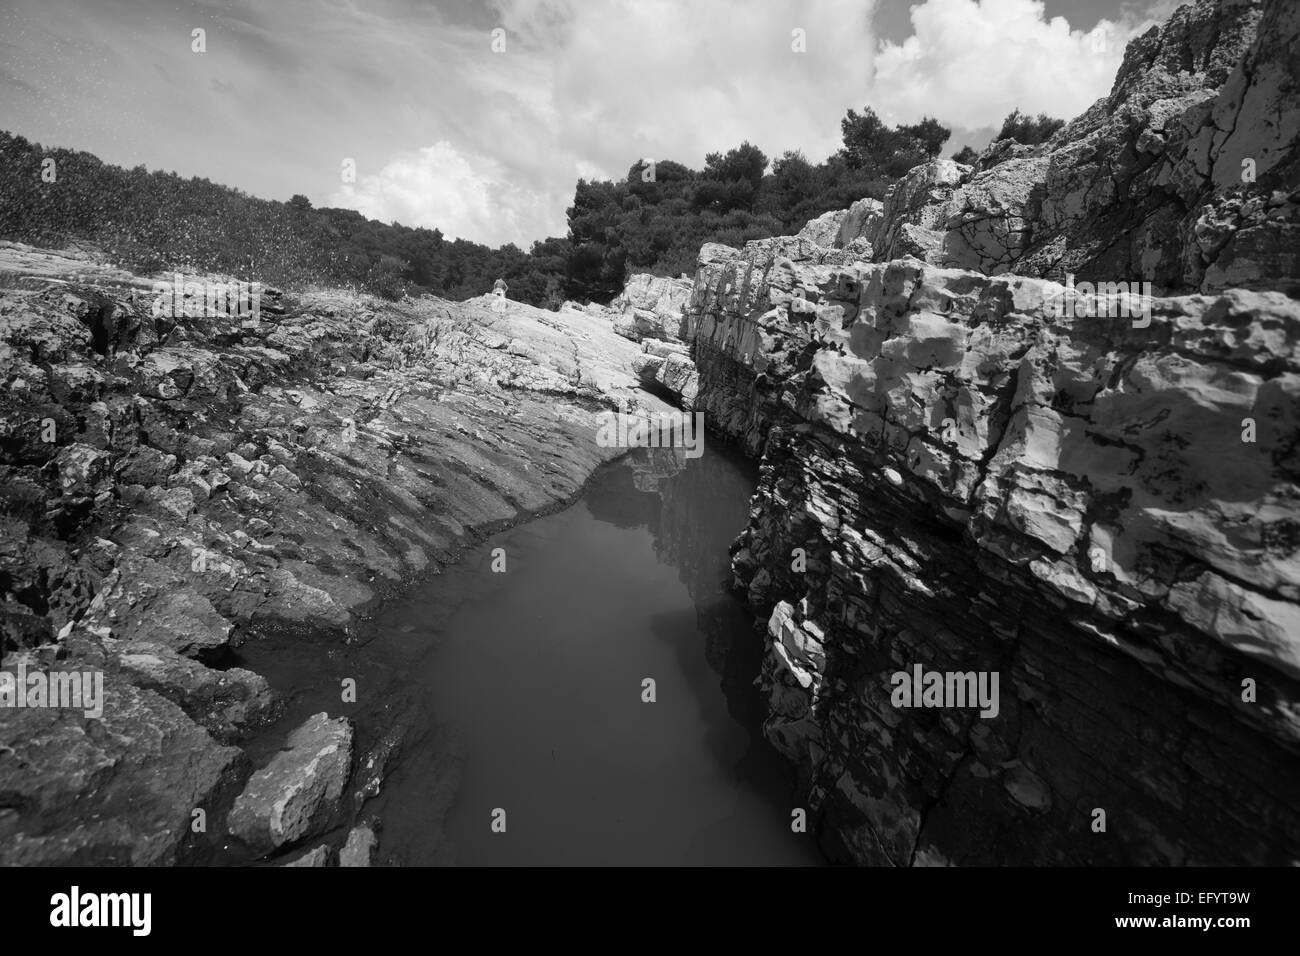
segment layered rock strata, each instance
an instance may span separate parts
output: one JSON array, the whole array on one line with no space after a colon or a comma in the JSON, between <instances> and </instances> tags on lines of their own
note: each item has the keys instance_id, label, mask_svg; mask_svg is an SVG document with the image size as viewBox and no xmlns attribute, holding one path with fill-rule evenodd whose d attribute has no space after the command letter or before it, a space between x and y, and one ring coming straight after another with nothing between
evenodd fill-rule
<instances>
[{"instance_id":1,"label":"layered rock strata","mask_svg":"<svg viewBox=\"0 0 1300 956\"><path fill-rule=\"evenodd\" d=\"M833 853L863 863L1281 863L1300 859L1300 597L1300 459L1300 305L1280 294L1245 291L1155 300L1149 327L1135 328L1131 319L1056 317L1050 304L1065 290L1051 281L941 269L914 260L845 266L772 255L786 240L732 253L706 246L690 312L706 419L762 457L761 484L734 559L735 573L770 632L763 681L770 698L769 738L794 761ZM907 709L894 706L892 677L919 664L929 671L999 673L1001 706L991 719L969 708ZM1092 832L1094 809L1106 812L1107 830Z\"/></svg>"},{"instance_id":2,"label":"layered rock strata","mask_svg":"<svg viewBox=\"0 0 1300 956\"><path fill-rule=\"evenodd\" d=\"M1293 864L1300 861L1300 319L1293 228L1298 181L1293 4L1224 2L1192 4L1131 45L1111 95L1040 148L995 143L974 169L943 160L912 170L857 231L870 256L828 237L850 219L847 211L815 221L799 236L704 248L684 324L698 371L697 409L762 463L748 529L734 546L733 573L765 627L766 736L798 766L801 794L832 857L867 864ZM1050 278L1152 280L1155 296L1089 298ZM1241 183L1242 158L1254 159L1255 182Z\"/></svg>"},{"instance_id":3,"label":"layered rock strata","mask_svg":"<svg viewBox=\"0 0 1300 956\"><path fill-rule=\"evenodd\" d=\"M425 298L389 303L339 292L263 295L257 321L212 315L191 299L173 316L158 308L152 280L131 276L88 257L0 243L0 604L3 670L101 672L106 700L100 717L49 707L0 709L0 863L163 863L184 859L196 809L207 814L206 832L220 839L224 810L244 791L230 825L256 856L319 829L318 801L289 820L266 808L294 806L294 774L244 757L243 744L281 711L267 680L231 663L233 648L289 628L347 641L365 609L415 576L434 573L480 535L570 500L599 464L623 452L597 443L598 412L621 404L665 411L670 406L643 391L630 367L640 348L614 332L606 317L573 310L553 313L486 297L460 304ZM373 766L358 771L356 803L379 787ZM320 804L336 805L337 787L330 783ZM259 768L265 785L244 786Z\"/></svg>"}]
</instances>

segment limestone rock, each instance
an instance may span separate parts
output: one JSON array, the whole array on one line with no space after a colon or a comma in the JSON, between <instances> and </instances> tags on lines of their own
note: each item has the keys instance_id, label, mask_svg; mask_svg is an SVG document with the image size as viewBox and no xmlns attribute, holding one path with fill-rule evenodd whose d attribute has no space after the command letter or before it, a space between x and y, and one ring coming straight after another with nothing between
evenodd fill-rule
<instances>
[{"instance_id":1,"label":"limestone rock","mask_svg":"<svg viewBox=\"0 0 1300 956\"><path fill-rule=\"evenodd\" d=\"M834 244L838 248L855 248L860 251L860 258L871 259L873 246L878 242L878 235L883 216L883 203L877 199L865 198L856 201L852 204L841 224L839 233Z\"/></svg>"},{"instance_id":2,"label":"limestone rock","mask_svg":"<svg viewBox=\"0 0 1300 956\"><path fill-rule=\"evenodd\" d=\"M469 539L569 500L600 465L622 451L597 444L598 411L626 400L648 411L669 410L668 401L644 390L631 367L641 348L616 333L604 307L553 312L487 297L456 304L425 296L392 303L338 290L262 295L262 322L237 328L199 317L183 317L162 337L152 317L152 284L81 250L51 251L0 240L0 376L12 386L0 391L0 652L59 653L61 667L94 666L132 703L102 723L116 736L100 741L94 724L51 728L48 744L21 750L26 784L0 787L23 796L0 813L0 838L22 863L179 860L211 850L190 829L189 812L232 783L243 756L233 746L263 733L277 706L264 678L231 665L230 651L249 636L272 641L283 627L308 628L325 640L346 639L367 602L458 553ZM82 753L111 769L81 774L66 754ZM671 306L672 282L637 301ZM94 822L78 822L61 807L88 807ZM138 755L122 756L120 741L142 739ZM150 745L155 724L167 736ZM0 776L10 759L0 746ZM356 787L374 789L373 775Z\"/></svg>"},{"instance_id":3,"label":"limestone rock","mask_svg":"<svg viewBox=\"0 0 1300 956\"><path fill-rule=\"evenodd\" d=\"M693 409L698 391L698 375L694 363L687 357L680 355L669 355L656 372L656 379L664 388L677 397L684 408Z\"/></svg>"},{"instance_id":4,"label":"limestone rock","mask_svg":"<svg viewBox=\"0 0 1300 956\"><path fill-rule=\"evenodd\" d=\"M1065 309L1066 289L1049 280L934 266L912 258L883 263L848 262L789 236L732 249L705 247L686 321L698 367L697 408L763 462L749 526L734 547L733 573L769 632L761 684L768 701L767 738L797 766L836 857L863 863L1162 864L1300 862L1300 640L1300 552L1281 529L1299 526L1300 352L1300 304L1285 294L1245 290L1152 299L1148 314L1088 315ZM974 709L908 710L893 705L891 676L920 662L935 671L1000 675L998 716L986 720ZM1108 841L1080 841L1079 806L1121 807L1131 824ZM1242 703L1243 675L1266 687L1267 705ZM1239 787L1262 773L1269 788Z\"/></svg>"},{"instance_id":5,"label":"limestone rock","mask_svg":"<svg viewBox=\"0 0 1300 956\"><path fill-rule=\"evenodd\" d=\"M337 855L333 848L327 845L323 845L314 848L288 862L280 864L285 867L323 868L337 865Z\"/></svg>"},{"instance_id":6,"label":"limestone rock","mask_svg":"<svg viewBox=\"0 0 1300 956\"><path fill-rule=\"evenodd\" d=\"M103 716L87 720L80 711L40 708L5 709L0 724L0 792L7 794L6 807L0 810L0 864L12 867L37 864L141 866L175 863L195 808L213 807L235 782L242 758L237 748L218 745L177 706L150 690L139 688L111 671L105 674ZM48 670L82 670L82 666L50 660ZM18 660L8 656L5 667L16 666ZM40 819L41 827L29 826L31 819Z\"/></svg>"},{"instance_id":7,"label":"limestone rock","mask_svg":"<svg viewBox=\"0 0 1300 956\"><path fill-rule=\"evenodd\" d=\"M911 255L936 265L976 269L990 275L1009 272L1064 281L1068 274L1090 281L1151 281L1160 292L1217 292L1231 287L1294 292L1300 285L1300 101L1293 93L1300 81L1300 66L1290 51L1300 30L1300 10L1286 0L1200 0L1179 8L1165 25L1131 41L1110 93L1040 146L994 143L973 170L942 159L917 167L896 184L885 201L878 241L872 242L876 262Z\"/></svg>"},{"instance_id":8,"label":"limestone rock","mask_svg":"<svg viewBox=\"0 0 1300 956\"><path fill-rule=\"evenodd\" d=\"M339 854L339 867L368 867L372 865L377 848L377 839L373 830L368 825L362 825L354 828L350 831L345 845Z\"/></svg>"},{"instance_id":9,"label":"limestone rock","mask_svg":"<svg viewBox=\"0 0 1300 956\"><path fill-rule=\"evenodd\" d=\"M798 234L799 237L808 239L820 246L831 247L835 245L840 234L842 225L849 213L845 210L826 212L815 219L809 221Z\"/></svg>"},{"instance_id":10,"label":"limestone rock","mask_svg":"<svg viewBox=\"0 0 1300 956\"><path fill-rule=\"evenodd\" d=\"M229 668L218 672L161 645L136 642L117 658L120 666L138 686L154 690L175 703L219 741L231 742L275 716L277 701L265 679L243 668Z\"/></svg>"},{"instance_id":11,"label":"limestone rock","mask_svg":"<svg viewBox=\"0 0 1300 956\"><path fill-rule=\"evenodd\" d=\"M615 314L614 327L619 334L634 341L648 339L680 340L682 311L691 289L691 282L680 279L653 276L648 274L635 274L629 278L622 293L612 301L610 307Z\"/></svg>"},{"instance_id":12,"label":"limestone rock","mask_svg":"<svg viewBox=\"0 0 1300 956\"><path fill-rule=\"evenodd\" d=\"M641 383L648 385L658 381L657 377L664 364L664 357L646 354L633 358L632 367Z\"/></svg>"},{"instance_id":13,"label":"limestone rock","mask_svg":"<svg viewBox=\"0 0 1300 956\"><path fill-rule=\"evenodd\" d=\"M229 831L251 846L271 850L309 835L322 819L332 812L343 792L351 767L352 727L345 718L330 719L324 712L312 717L289 735L285 748L265 767L254 773L232 807L228 820Z\"/></svg>"}]
</instances>

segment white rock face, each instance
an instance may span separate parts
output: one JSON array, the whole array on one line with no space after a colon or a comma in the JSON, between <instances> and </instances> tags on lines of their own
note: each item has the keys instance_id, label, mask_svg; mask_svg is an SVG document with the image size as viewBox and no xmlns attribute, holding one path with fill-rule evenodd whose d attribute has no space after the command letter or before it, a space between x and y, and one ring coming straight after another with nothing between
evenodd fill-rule
<instances>
[{"instance_id":1,"label":"white rock face","mask_svg":"<svg viewBox=\"0 0 1300 956\"><path fill-rule=\"evenodd\" d=\"M869 260L883 219L883 205L879 200L866 198L855 201L849 209L828 212L808 222L794 238L810 241L823 249L846 249L860 259Z\"/></svg>"},{"instance_id":2,"label":"white rock face","mask_svg":"<svg viewBox=\"0 0 1300 956\"><path fill-rule=\"evenodd\" d=\"M815 219L809 221L797 235L801 238L809 239L820 246L831 247L835 245L840 233L842 224L848 214L848 210L838 210L825 213Z\"/></svg>"},{"instance_id":3,"label":"white rock face","mask_svg":"<svg viewBox=\"0 0 1300 956\"><path fill-rule=\"evenodd\" d=\"M873 259L887 261L909 255L939 266L975 269L989 275L1011 272L1063 281L1068 274L1092 281L1150 281L1158 291L1212 293L1231 288L1300 292L1300 96L1300 60L1293 53L1300 27L1300 6L1289 0L1201 0L1179 8L1162 28L1131 41L1111 92L1038 147L1000 141L985 152L974 169L941 159L912 169L887 196Z\"/></svg>"},{"instance_id":4,"label":"white rock face","mask_svg":"<svg viewBox=\"0 0 1300 956\"><path fill-rule=\"evenodd\" d=\"M377 837L369 825L360 825L351 830L344 847L339 854L339 867L371 867L377 848Z\"/></svg>"},{"instance_id":5,"label":"white rock face","mask_svg":"<svg viewBox=\"0 0 1300 956\"><path fill-rule=\"evenodd\" d=\"M1048 280L941 267L913 259L866 264L800 237L782 237L735 248L704 246L686 323L699 375L696 408L763 462L747 529L733 548L736 581L769 631L761 684L769 705L764 734L810 780L809 799L856 863L1147 863L1300 861L1300 811L1290 799L1257 790L1239 798L1238 781L1263 764L1290 789L1300 784L1300 723L1300 509L1293 489L1300 481L1300 304L1282 293L1245 290L1152 299L1149 317L1057 312L1065 287ZM997 717L985 720L973 710L901 711L891 701L891 677L920 661L940 672L1000 674ZM1119 795L1135 826L1113 843L1078 841L1073 795L1083 778L1090 793ZM895 198L900 205L956 178L916 175ZM1241 703L1245 676L1268 689L1268 708ZM1192 737L1214 760L1185 760ZM921 221L903 225L947 238Z\"/></svg>"},{"instance_id":6,"label":"white rock face","mask_svg":"<svg viewBox=\"0 0 1300 956\"><path fill-rule=\"evenodd\" d=\"M836 248L848 248L856 239L866 242L866 258L870 258L872 249L878 240L878 234L883 218L883 203L877 199L865 198L853 203L842 219L839 232L834 243Z\"/></svg>"},{"instance_id":7,"label":"white rock face","mask_svg":"<svg viewBox=\"0 0 1300 956\"><path fill-rule=\"evenodd\" d=\"M633 360L632 367L643 385L656 385L671 393L674 399L686 410L693 409L698 389L698 374L685 346L676 343L656 342L647 339L643 344L644 354Z\"/></svg>"},{"instance_id":8,"label":"white rock face","mask_svg":"<svg viewBox=\"0 0 1300 956\"><path fill-rule=\"evenodd\" d=\"M877 259L886 260L912 255L925 261L937 261L942 258L943 234L954 207L954 193L972 169L949 160L938 160L914 168L894 185L884 201L877 242L873 247Z\"/></svg>"},{"instance_id":9,"label":"white rock face","mask_svg":"<svg viewBox=\"0 0 1300 956\"><path fill-rule=\"evenodd\" d=\"M270 850L308 835L321 816L326 815L339 800L351 770L352 726L345 718L332 719L319 712L290 734L285 747L268 765L254 774L232 807L228 821L230 831L248 844Z\"/></svg>"},{"instance_id":10,"label":"white rock face","mask_svg":"<svg viewBox=\"0 0 1300 956\"><path fill-rule=\"evenodd\" d=\"M650 338L670 340L680 340L682 310L691 292L691 284L688 280L654 276L647 274L637 274L630 277L622 293L611 302L610 308L617 313L614 322L616 332L635 341Z\"/></svg>"}]
</instances>

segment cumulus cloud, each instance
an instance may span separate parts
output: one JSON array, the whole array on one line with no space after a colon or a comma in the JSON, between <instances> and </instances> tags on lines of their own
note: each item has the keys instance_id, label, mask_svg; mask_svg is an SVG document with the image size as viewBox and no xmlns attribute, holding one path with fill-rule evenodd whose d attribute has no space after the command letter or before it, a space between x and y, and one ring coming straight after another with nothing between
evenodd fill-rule
<instances>
[{"instance_id":1,"label":"cumulus cloud","mask_svg":"<svg viewBox=\"0 0 1300 956\"><path fill-rule=\"evenodd\" d=\"M787 149L800 148L812 158L837 149L844 105L832 91L852 91L855 100L868 88L872 55L870 20L873 3L860 0L781 0L757 6L743 0L612 0L596 4L554 0L493 0L494 19L506 30L506 51L491 54L486 31L463 53L458 79L467 89L457 98L430 98L430 112L446 135L436 146L389 157L381 171L333 194L329 200L380 219L430 225L476 241L520 243L565 233L575 178L621 178L637 158L672 159L699 167L707 152L729 149L747 138L775 157ZM803 32L806 53L793 50L795 29Z\"/></svg>"},{"instance_id":2,"label":"cumulus cloud","mask_svg":"<svg viewBox=\"0 0 1300 956\"><path fill-rule=\"evenodd\" d=\"M477 60L470 81L483 97L479 115L462 121L457 150L495 157L500 163L475 161L471 188L500 205L491 216L480 209L446 225L482 241L534 227L528 239L565 232L574 171L587 178L621 178L636 158L673 159L698 167L706 154L750 140L774 158L795 147L817 161L840 147L839 121L847 108L871 105L891 123L911 122L931 114L955 130L950 147L969 141L981 146L1013 108L1070 119L1108 90L1128 39L1148 23L1130 18L1103 22L1085 32L1060 17L1047 18L1040 0L925 0L911 10L914 35L900 44L876 42L870 24L875 3L858 0L779 0L757 6L745 0L612 0L597 4L567 0L492 0L491 9L507 36L507 52ZM401 218L407 208L396 190L376 190L366 208ZM429 216L455 205L440 189L438 200L421 206ZM495 176L498 169L515 188L490 191L481 179ZM793 50L794 31L801 31L807 52ZM380 178L398 178L395 169Z\"/></svg>"},{"instance_id":3,"label":"cumulus cloud","mask_svg":"<svg viewBox=\"0 0 1300 956\"><path fill-rule=\"evenodd\" d=\"M700 163L705 153L749 140L772 152L800 146L810 153L827 153L837 145L841 94L867 90L874 46L870 24L874 3L855 0L776 0L757 5L747 0L612 0L600 3L578 3L571 0L495 0L503 24L528 54L535 52L544 60L548 93L544 117L584 159L620 176L638 155ZM795 30L801 31L806 53L793 50Z\"/></svg>"},{"instance_id":4,"label":"cumulus cloud","mask_svg":"<svg viewBox=\"0 0 1300 956\"><path fill-rule=\"evenodd\" d=\"M884 118L906 123L930 114L951 127L970 130L997 126L1014 109L1070 120L1108 92L1128 40L1151 24L1147 18L1104 19L1086 31L1072 28L1064 17L1047 18L1041 0L926 0L910 11L914 34L901 43L883 43L876 58L872 97Z\"/></svg>"},{"instance_id":5,"label":"cumulus cloud","mask_svg":"<svg viewBox=\"0 0 1300 956\"><path fill-rule=\"evenodd\" d=\"M575 178L621 178L637 158L673 159L699 168L706 154L751 141L773 158L794 147L816 162L838 149L844 110L870 105L890 123L935 116L955 130L947 153L966 141L978 146L1013 108L1070 118L1108 90L1127 38L1146 24L1119 17L1103 51L1094 51L1091 37L1031 0L924 0L912 9L913 36L900 43L878 43L871 23L877 0L498 0L479 5L465 0L288 0L262 5L253 0L199 0L143 18L130 0L8 0L0 3L0 34L23 39L22 81L43 91L39 97L0 79L0 111L12 117L12 129L38 140L93 150L111 161L200 175L273 199L304 193L316 203L346 205L376 219L437 227L448 235L495 244L565 234ZM191 54L188 33L195 22L208 24L208 54ZM338 176L342 158L355 157L360 180L342 188ZM506 30L506 52L491 52L491 30ZM237 143L274 142L273 150L231 148ZM807 52L791 49L797 29ZM121 51L150 49L144 60Z\"/></svg>"},{"instance_id":6,"label":"cumulus cloud","mask_svg":"<svg viewBox=\"0 0 1300 956\"><path fill-rule=\"evenodd\" d=\"M463 155L445 140L431 146L396 156L376 173L359 176L357 184L346 184L330 197L329 204L359 211L368 218L439 229L448 239L465 238L494 245L510 242L526 247L550 226L545 198L530 190L510 185L506 169L494 158Z\"/></svg>"}]
</instances>

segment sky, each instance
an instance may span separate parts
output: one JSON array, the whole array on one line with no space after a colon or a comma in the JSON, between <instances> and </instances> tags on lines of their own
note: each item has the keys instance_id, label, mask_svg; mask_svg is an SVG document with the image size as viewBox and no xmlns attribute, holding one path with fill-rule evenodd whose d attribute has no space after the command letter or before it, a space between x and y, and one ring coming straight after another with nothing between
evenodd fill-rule
<instances>
[{"instance_id":1,"label":"sky","mask_svg":"<svg viewBox=\"0 0 1300 956\"><path fill-rule=\"evenodd\" d=\"M840 147L840 121L848 108L871 107L891 125L934 116L953 130L945 155L967 144L982 148L1012 108L1069 119L1108 92L1127 40L1169 16L1172 0L430 0L0 0L0 127L46 145L88 150L110 163L203 177L273 200L304 193L315 205L343 206L380 220L441 229L448 237L527 248L534 240L567 233L565 215L577 178L622 178L637 159L672 159L698 169L707 154L750 141L774 159L792 148L819 162ZM355 167L355 181L344 181L348 161ZM204 30L201 53L193 31Z\"/></svg>"}]
</instances>

